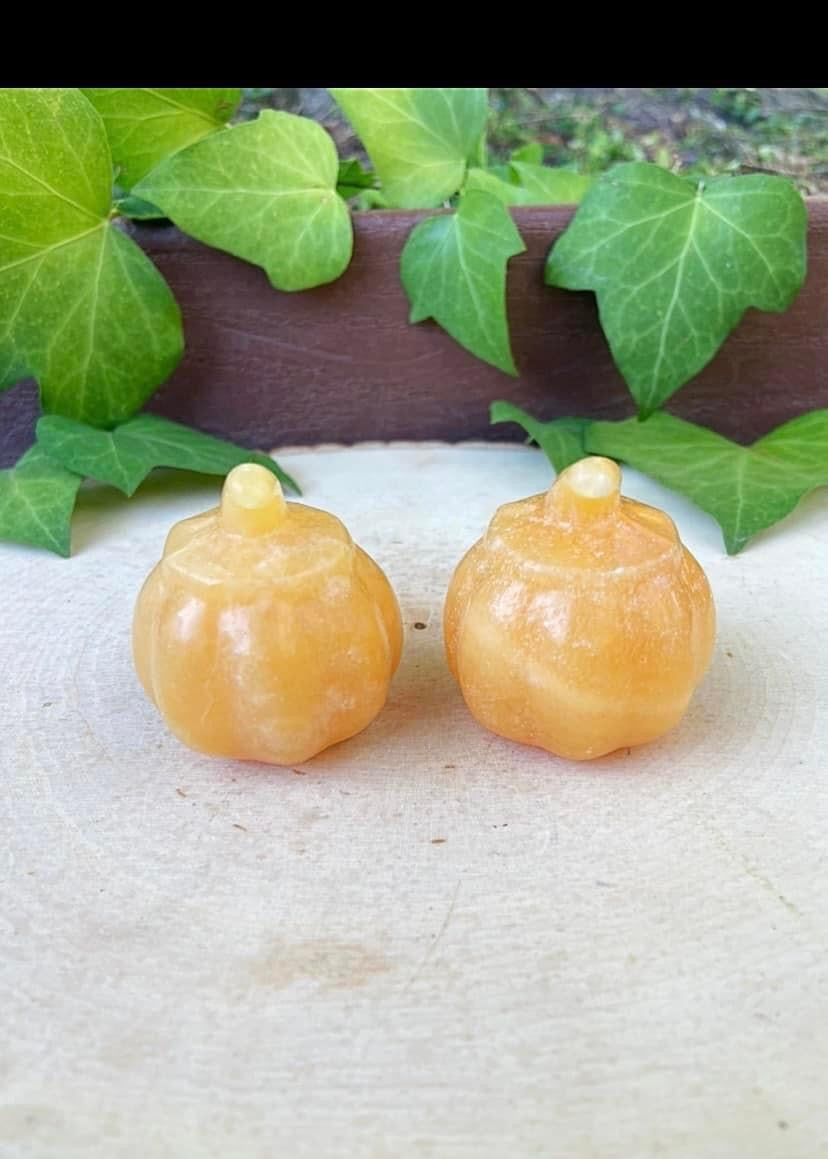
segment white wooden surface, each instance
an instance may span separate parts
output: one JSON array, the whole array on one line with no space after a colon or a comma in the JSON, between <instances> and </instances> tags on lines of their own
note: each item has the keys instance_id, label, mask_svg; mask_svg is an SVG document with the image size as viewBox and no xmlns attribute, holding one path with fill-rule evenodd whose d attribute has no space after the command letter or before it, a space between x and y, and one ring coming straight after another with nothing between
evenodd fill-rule
<instances>
[{"instance_id":1,"label":"white wooden surface","mask_svg":"<svg viewBox=\"0 0 828 1159\"><path fill-rule=\"evenodd\" d=\"M70 561L0 546L1 775L0 1156L45 1159L282 1159L517 1159L544 1155L558 1159L815 1159L828 1154L828 768L825 721L828 704L828 496L815 495L781 528L728 559L713 521L631 471L624 491L668 509L710 576L718 607L719 637L713 668L680 729L652 747L585 765L570 764L489 736L471 721L444 665L440 625L442 598L451 569L500 503L543 489L551 475L539 452L526 448L423 446L298 451L281 457L306 487L306 502L334 510L387 571L401 599L407 631L405 655L385 712L367 732L295 771L213 761L181 749L142 696L130 663L129 629L134 597L172 521L213 504L218 482L148 483L130 504L103 490L83 498Z\"/></svg>"}]
</instances>

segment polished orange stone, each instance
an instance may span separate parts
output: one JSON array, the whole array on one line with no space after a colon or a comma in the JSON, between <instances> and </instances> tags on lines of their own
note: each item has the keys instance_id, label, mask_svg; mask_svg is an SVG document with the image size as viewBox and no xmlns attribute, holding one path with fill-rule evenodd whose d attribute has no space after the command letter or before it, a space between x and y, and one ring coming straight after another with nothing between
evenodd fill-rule
<instances>
[{"instance_id":1,"label":"polished orange stone","mask_svg":"<svg viewBox=\"0 0 828 1159\"><path fill-rule=\"evenodd\" d=\"M188 746L209 754L281 764L296 764L363 730L381 710L402 649L402 626L396 595L381 569L351 538L343 523L333 515L298 503L286 503L277 479L264 467L247 463L234 469L225 480L220 507L176 524L168 535L162 558L146 580L136 603L133 628L133 654L140 681L173 733Z\"/></svg>"},{"instance_id":2,"label":"polished orange stone","mask_svg":"<svg viewBox=\"0 0 828 1159\"><path fill-rule=\"evenodd\" d=\"M715 636L715 613L710 587L702 568L681 542L674 523L664 512L620 496L620 469L611 459L588 457L563 470L548 492L504 505L495 514L483 538L472 547L455 570L445 602L444 631L448 662L472 714L483 726L500 735L572 759L590 759L661 736L679 722L710 661Z\"/></svg>"}]
</instances>

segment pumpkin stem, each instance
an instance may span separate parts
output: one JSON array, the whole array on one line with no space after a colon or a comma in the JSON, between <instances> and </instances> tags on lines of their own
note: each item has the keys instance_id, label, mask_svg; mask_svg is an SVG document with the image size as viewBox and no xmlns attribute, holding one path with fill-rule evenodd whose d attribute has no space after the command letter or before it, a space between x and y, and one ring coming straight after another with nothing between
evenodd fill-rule
<instances>
[{"instance_id":1,"label":"pumpkin stem","mask_svg":"<svg viewBox=\"0 0 828 1159\"><path fill-rule=\"evenodd\" d=\"M222 490L221 509L221 520L226 530L237 534L252 536L266 534L274 530L288 516L288 509L279 480L265 467L254 463L244 463L233 468L227 476Z\"/></svg>"},{"instance_id":2,"label":"pumpkin stem","mask_svg":"<svg viewBox=\"0 0 828 1159\"><path fill-rule=\"evenodd\" d=\"M590 456L576 462L559 474L547 493L546 504L546 513L563 522L578 522L603 517L617 509L620 501L621 471L613 460L599 456Z\"/></svg>"}]
</instances>

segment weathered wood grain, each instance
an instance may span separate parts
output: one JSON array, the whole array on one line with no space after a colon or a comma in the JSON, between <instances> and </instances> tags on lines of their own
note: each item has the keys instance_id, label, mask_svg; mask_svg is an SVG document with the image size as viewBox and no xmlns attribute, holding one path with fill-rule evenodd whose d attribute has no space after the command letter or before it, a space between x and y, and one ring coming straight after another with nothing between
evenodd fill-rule
<instances>
[{"instance_id":1,"label":"weathered wood grain","mask_svg":"<svg viewBox=\"0 0 828 1159\"><path fill-rule=\"evenodd\" d=\"M469 355L434 323L407 324L408 305L399 280L399 253L420 212L375 212L355 215L355 254L349 270L333 284L293 295L272 290L262 270L187 238L173 227L133 226L131 232L169 281L183 311L187 348L183 363L150 403L150 410L253 446L406 439L520 438L517 428L488 426L488 403L505 396L544 418L575 413L612 419L630 414L634 408L600 330L593 294L559 291L543 285L543 266L548 249L572 216L573 209L558 207L514 210L528 250L510 262L508 284L509 319L520 378L514 379ZM804 410L828 402L828 199L809 199L809 275L794 307L781 316L751 310L708 367L670 402L672 411L747 442ZM30 442L36 404L33 389L24 387L0 399L0 454L7 463Z\"/></svg>"}]
</instances>

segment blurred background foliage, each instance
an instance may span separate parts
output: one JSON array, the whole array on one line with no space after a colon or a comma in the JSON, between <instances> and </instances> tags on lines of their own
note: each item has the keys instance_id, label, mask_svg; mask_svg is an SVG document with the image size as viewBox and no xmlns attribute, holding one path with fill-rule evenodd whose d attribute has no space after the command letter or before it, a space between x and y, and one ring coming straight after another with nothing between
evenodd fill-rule
<instances>
[{"instance_id":1,"label":"blurred background foliage","mask_svg":"<svg viewBox=\"0 0 828 1159\"><path fill-rule=\"evenodd\" d=\"M586 173L600 172L618 161L647 160L689 175L768 172L789 176L805 194L828 194L828 89L736 88L494 88L490 90L489 163L503 162L515 150L533 141L542 144L544 162L551 165L569 164ZM323 124L334 136L342 158L366 157L357 139L325 89L317 88L247 88L240 115L251 118L264 106L309 116Z\"/></svg>"}]
</instances>

